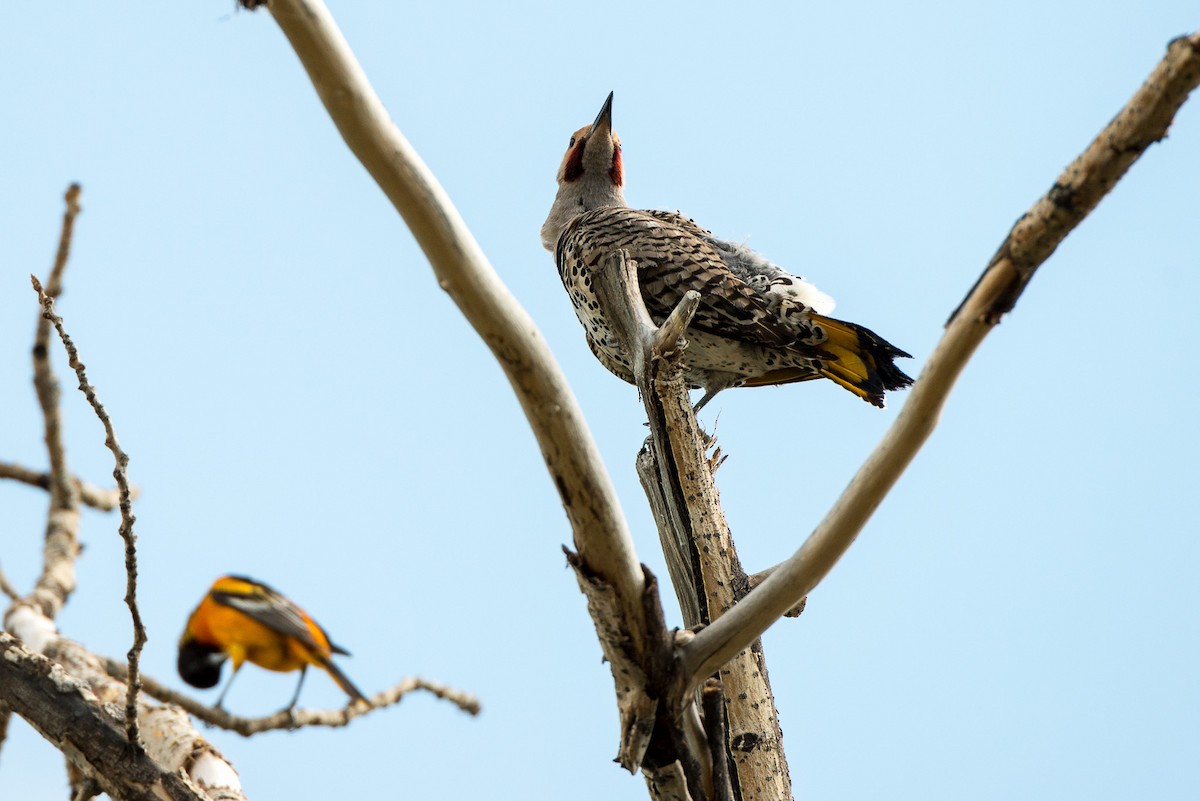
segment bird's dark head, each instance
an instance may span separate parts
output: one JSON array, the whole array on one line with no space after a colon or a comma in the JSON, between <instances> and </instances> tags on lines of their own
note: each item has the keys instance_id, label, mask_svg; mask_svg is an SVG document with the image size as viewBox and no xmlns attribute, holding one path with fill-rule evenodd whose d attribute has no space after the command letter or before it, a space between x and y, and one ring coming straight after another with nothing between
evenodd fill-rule
<instances>
[{"instance_id":1,"label":"bird's dark head","mask_svg":"<svg viewBox=\"0 0 1200 801\"><path fill-rule=\"evenodd\" d=\"M227 658L226 654L216 647L200 643L186 637L179 644L177 664L178 672L185 682L195 687L203 689L214 687L219 683L223 664Z\"/></svg>"}]
</instances>

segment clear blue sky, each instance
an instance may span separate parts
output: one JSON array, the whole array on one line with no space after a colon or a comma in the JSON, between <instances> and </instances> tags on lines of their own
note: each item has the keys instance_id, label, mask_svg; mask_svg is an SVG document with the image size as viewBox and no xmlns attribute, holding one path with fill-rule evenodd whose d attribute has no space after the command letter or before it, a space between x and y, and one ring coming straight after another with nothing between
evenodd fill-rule
<instances>
[{"instance_id":1,"label":"clear blue sky","mask_svg":"<svg viewBox=\"0 0 1200 801\"><path fill-rule=\"evenodd\" d=\"M235 570L272 582L307 608L353 653L344 669L368 692L415 673L478 693L485 709L477 720L421 695L343 729L243 738L210 731L256 801L328 795L517 799L643 799L644 785L612 764L618 732L611 679L561 547L571 536L535 444L499 368L437 284L406 228L341 142L285 40L267 13L233 13L232 3L7 4L0 13L0 61L6 117L0 188L0 458L45 466L28 356L37 308L27 274L49 269L67 183L83 182L83 206L61 311L133 461L149 673L176 686L174 644L187 614L216 575ZM1193 98L1170 132L1062 246L966 371L932 440L799 619L781 622L764 639L797 793L804 798L987 799L1194 799L1198 782L1200 550L1195 523L1198 251L1200 98ZM396 122L439 177L495 266L540 326L576 390L620 493L642 560L666 576L632 461L644 433L637 394L594 363L539 235L566 140L613 89L632 205L682 210L719 234L748 243L838 298L838 311L912 352L915 376L948 317L1010 227L1136 90L1174 37L1199 26L1194 4L1180 0L1105 11L1092 3L886 4L332 4L334 13ZM724 393L704 411L730 457L717 479L746 567L759 570L793 552L904 402L882 413L825 383ZM116 516L85 514L79 591L60 620L64 634L117 657L130 645ZM12 582L26 589L37 571L46 500L42 492L0 482L0 561ZM57 800L66 791L60 756L17 721L0 755L4 797ZM64 376L68 459L79 475L106 484L112 469L100 426ZM246 668L228 700L235 711L265 714L287 703L294 679ZM315 706L343 701L332 681L312 675L302 701Z\"/></svg>"}]
</instances>

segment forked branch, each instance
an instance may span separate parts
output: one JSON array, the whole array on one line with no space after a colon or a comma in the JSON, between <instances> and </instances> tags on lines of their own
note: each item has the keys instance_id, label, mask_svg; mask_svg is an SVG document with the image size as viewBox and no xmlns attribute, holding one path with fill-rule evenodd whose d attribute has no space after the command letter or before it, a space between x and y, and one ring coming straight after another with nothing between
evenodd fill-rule
<instances>
[{"instance_id":1,"label":"forked branch","mask_svg":"<svg viewBox=\"0 0 1200 801\"><path fill-rule=\"evenodd\" d=\"M706 449L711 441L698 427L681 370L686 345L683 336L701 299L698 293L688 292L659 328L644 305L636 265L623 250L612 254L593 277L593 287L603 312L631 365L646 411L651 434L638 457L638 470L652 507L672 578L689 628L702 626L726 613L749 587L720 503ZM793 793L764 655L760 646L742 650L720 667L720 727L709 716L717 713L710 702L697 745L685 742L695 762L704 766L707 778L703 798L732 794L731 783L738 797L789 798ZM664 702L676 715L676 725L685 725L698 712L692 687L682 684L678 661L670 661L670 679L657 678L672 691ZM754 743L750 748L735 748L734 743ZM658 774L646 773L652 784ZM720 741L711 740L719 731Z\"/></svg>"}]
</instances>

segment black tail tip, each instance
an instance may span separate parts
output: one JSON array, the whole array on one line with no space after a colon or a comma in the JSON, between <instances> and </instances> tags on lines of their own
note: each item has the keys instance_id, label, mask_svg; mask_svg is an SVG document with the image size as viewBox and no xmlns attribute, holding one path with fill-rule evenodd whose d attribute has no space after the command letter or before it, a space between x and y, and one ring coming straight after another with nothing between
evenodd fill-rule
<instances>
[{"instance_id":1,"label":"black tail tip","mask_svg":"<svg viewBox=\"0 0 1200 801\"><path fill-rule=\"evenodd\" d=\"M860 337L874 360L876 376L883 391L900 390L911 386L915 380L895 365L894 358L912 358L910 354L898 348L872 331L860 326L858 329ZM878 404L873 398L869 401L882 408L882 395Z\"/></svg>"},{"instance_id":2,"label":"black tail tip","mask_svg":"<svg viewBox=\"0 0 1200 801\"><path fill-rule=\"evenodd\" d=\"M909 387L914 383L914 379L905 373L889 360L878 365L878 371L881 382L886 390L900 390ZM904 357L908 357L906 353Z\"/></svg>"},{"instance_id":3,"label":"black tail tip","mask_svg":"<svg viewBox=\"0 0 1200 801\"><path fill-rule=\"evenodd\" d=\"M862 395L863 399L874 406L881 409L885 408L885 392L905 389L913 384L914 380L897 367L891 360L891 354L886 355L876 352L874 356L874 367L868 379L861 388L866 390L866 394Z\"/></svg>"}]
</instances>

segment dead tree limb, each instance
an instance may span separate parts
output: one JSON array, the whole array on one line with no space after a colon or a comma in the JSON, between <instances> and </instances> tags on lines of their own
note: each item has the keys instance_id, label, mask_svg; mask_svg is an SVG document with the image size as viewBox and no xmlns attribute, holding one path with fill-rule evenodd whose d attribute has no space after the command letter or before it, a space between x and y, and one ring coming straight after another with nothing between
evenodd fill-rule
<instances>
[{"instance_id":1,"label":"dead tree limb","mask_svg":"<svg viewBox=\"0 0 1200 801\"><path fill-rule=\"evenodd\" d=\"M969 294L950 319L944 335L929 358L892 427L849 484L832 509L795 554L780 566L732 611L698 634L684 649L683 660L689 686L697 686L717 667L725 663L816 587L851 544L933 430L951 389L980 342L1014 305L1038 266L1043 263L1148 147L1164 138L1177 110L1200 82L1200 37L1200 33L1172 40L1166 55L1135 95L1013 228Z\"/></svg>"},{"instance_id":2,"label":"dead tree limb","mask_svg":"<svg viewBox=\"0 0 1200 801\"><path fill-rule=\"evenodd\" d=\"M624 352L630 355L633 371L646 410L651 432L638 464L688 627L703 627L729 610L750 589L716 491L712 463L707 457L708 438L699 429L680 368L684 351L683 336L700 300L699 294L691 291L659 327L644 306L635 263L623 252L614 253L592 279L598 300ZM721 743L706 742L703 762L710 775L710 794L732 781L741 798L790 798L793 791L762 645L757 640L720 667L722 721L703 720L706 732L722 732ZM694 688L673 686L669 701L679 714L696 714ZM677 678L675 662L670 663L672 681ZM710 758L719 749L723 759Z\"/></svg>"},{"instance_id":3,"label":"dead tree limb","mask_svg":"<svg viewBox=\"0 0 1200 801\"><path fill-rule=\"evenodd\" d=\"M50 363L51 322L39 315L32 354L34 376L33 381L43 420L44 437L49 465L48 479L49 503L43 548L42 570L31 593L27 597L14 600L14 606L25 604L36 610L44 625L30 628L38 635L38 649L53 637L55 619L76 587L75 561L81 550L78 539L80 519L80 490L68 468L63 437L60 406L61 392L59 383ZM63 278L69 259L75 222L80 210L81 186L72 183L64 194L65 207L55 259L46 281L47 295L58 297L63 290ZM86 779L67 757L68 778L77 796L83 792L80 783Z\"/></svg>"},{"instance_id":4,"label":"dead tree limb","mask_svg":"<svg viewBox=\"0 0 1200 801\"><path fill-rule=\"evenodd\" d=\"M53 659L27 650L19 639L5 632L0 632L0 686L3 690L4 702L61 751L73 765L114 799L137 801L211 801L217 798L241 798L240 794L208 793L210 788L191 778L183 769L199 760L203 748L194 752L176 748L177 759L165 763L138 747L131 747L119 719L109 714L95 688L61 664L86 655L86 650L63 641ZM224 790L220 785L209 785L214 790Z\"/></svg>"},{"instance_id":5,"label":"dead tree limb","mask_svg":"<svg viewBox=\"0 0 1200 801\"><path fill-rule=\"evenodd\" d=\"M44 438L48 453L50 504L44 541L43 570L27 602L37 605L52 621L76 587L74 562L79 552L78 536L79 518L79 490L67 466L61 428L59 405L61 391L49 361L51 328L49 320L39 317L33 346L34 387L43 416ZM57 297L62 291L62 278L68 261L75 219L80 211L79 199L81 190L78 184L71 184L65 195L66 206L55 260L46 282L46 292L51 297Z\"/></svg>"},{"instance_id":6,"label":"dead tree limb","mask_svg":"<svg viewBox=\"0 0 1200 801\"><path fill-rule=\"evenodd\" d=\"M639 641L645 636L642 616L643 574L615 492L572 391L535 324L499 278L441 186L389 116L325 5L318 0L271 0L268 9L291 44L343 139L399 212L430 261L440 286L448 293L496 357L509 380L531 426L572 527L576 549L591 571L616 589L633 637ZM250 0L243 5L252 8L260 4Z\"/></svg>"}]
</instances>

